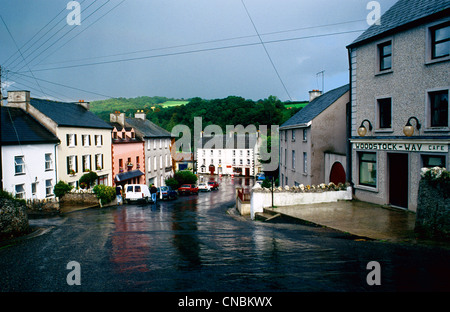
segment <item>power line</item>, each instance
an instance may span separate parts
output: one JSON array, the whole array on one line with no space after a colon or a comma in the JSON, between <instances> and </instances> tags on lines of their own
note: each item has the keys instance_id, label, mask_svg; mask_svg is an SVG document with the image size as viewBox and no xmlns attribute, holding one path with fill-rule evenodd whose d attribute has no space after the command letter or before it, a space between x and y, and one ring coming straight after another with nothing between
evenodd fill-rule
<instances>
[{"instance_id":1,"label":"power line","mask_svg":"<svg viewBox=\"0 0 450 312\"><path fill-rule=\"evenodd\" d=\"M85 67L89 66L109 64L116 63L133 61L156 58L189 54L214 51L226 49L238 48L254 46L262 44L260 42L252 43L247 43L225 46L192 50L169 53L138 57L106 61L95 62L75 65L70 65L64 66L39 69L33 70L36 72L48 71L53 70L74 68ZM267 44L285 42L300 40L317 38L330 36L347 34L366 31L363 29L361 30L355 30L323 34L290 38L267 41L263 43ZM16 74L23 72L15 72Z\"/></svg>"},{"instance_id":2,"label":"power line","mask_svg":"<svg viewBox=\"0 0 450 312\"><path fill-rule=\"evenodd\" d=\"M39 87L42 93L45 94L45 93L42 89L33 73L29 67L27 62L26 62L24 57L16 42L2 16L0 14L0 19L1 19L7 31L16 47L23 59L27 66L29 71L32 75L36 82L36 83Z\"/></svg>"},{"instance_id":3,"label":"power line","mask_svg":"<svg viewBox=\"0 0 450 312\"><path fill-rule=\"evenodd\" d=\"M249 12L244 2L244 0L241 0L241 2L254 28L254 29L258 36L259 40L265 51L275 72L279 79L282 85L290 100L292 101L292 98L289 93L286 86L281 77L269 53L258 31L256 26L253 21Z\"/></svg>"}]
</instances>

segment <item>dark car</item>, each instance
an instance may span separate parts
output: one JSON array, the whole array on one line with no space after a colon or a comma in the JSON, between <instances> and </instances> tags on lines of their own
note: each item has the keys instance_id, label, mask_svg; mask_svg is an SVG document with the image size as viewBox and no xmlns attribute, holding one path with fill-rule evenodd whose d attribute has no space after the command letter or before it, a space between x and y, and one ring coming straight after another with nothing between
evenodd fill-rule
<instances>
[{"instance_id":1,"label":"dark car","mask_svg":"<svg viewBox=\"0 0 450 312\"><path fill-rule=\"evenodd\" d=\"M178 198L178 193L169 186L162 186L158 188L158 192L157 195L159 198L166 199L174 199Z\"/></svg>"},{"instance_id":2,"label":"dark car","mask_svg":"<svg viewBox=\"0 0 450 312\"><path fill-rule=\"evenodd\" d=\"M199 191L197 186L194 184L184 184L178 189L178 193L181 195L194 194L198 195Z\"/></svg>"},{"instance_id":3,"label":"dark car","mask_svg":"<svg viewBox=\"0 0 450 312\"><path fill-rule=\"evenodd\" d=\"M212 190L218 190L219 188L219 183L215 181L209 181L208 184Z\"/></svg>"}]
</instances>

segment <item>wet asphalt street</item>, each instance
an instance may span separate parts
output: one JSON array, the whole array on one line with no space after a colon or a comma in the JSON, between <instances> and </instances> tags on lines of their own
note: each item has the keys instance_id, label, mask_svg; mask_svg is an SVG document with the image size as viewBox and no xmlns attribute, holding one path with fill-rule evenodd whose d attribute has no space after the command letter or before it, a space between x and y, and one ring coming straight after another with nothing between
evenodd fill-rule
<instances>
[{"instance_id":1,"label":"wet asphalt street","mask_svg":"<svg viewBox=\"0 0 450 312\"><path fill-rule=\"evenodd\" d=\"M329 291L333 292L350 291L450 291L450 250L437 247L398 244L376 241L360 241L341 233L323 228L298 224L266 223L254 221L227 213L228 209L234 206L234 184L253 184L252 180L222 178L220 190L196 195L184 196L172 201L161 201L156 204L138 204L89 209L54 217L29 220L31 225L40 228L38 236L0 247L0 291L5 292L25 291L92 292L102 291L137 292L145 291L222 292ZM380 285L368 285L366 276L373 271L367 269L367 263L377 261L380 265ZM68 285L67 278L74 268L66 265L73 260L79 264L80 285Z\"/></svg>"}]
</instances>

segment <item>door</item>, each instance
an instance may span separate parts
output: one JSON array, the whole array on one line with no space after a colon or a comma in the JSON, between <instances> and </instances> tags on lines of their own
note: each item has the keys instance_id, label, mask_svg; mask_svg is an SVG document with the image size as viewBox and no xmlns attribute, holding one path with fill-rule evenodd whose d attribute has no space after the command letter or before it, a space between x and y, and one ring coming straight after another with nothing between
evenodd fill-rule
<instances>
[{"instance_id":1,"label":"door","mask_svg":"<svg viewBox=\"0 0 450 312\"><path fill-rule=\"evenodd\" d=\"M341 163L339 162L335 162L332 167L330 174L329 180L335 184L336 185L338 185L340 183L345 184L346 180L346 174L344 169Z\"/></svg>"},{"instance_id":2,"label":"door","mask_svg":"<svg viewBox=\"0 0 450 312\"><path fill-rule=\"evenodd\" d=\"M246 177L250 176L250 168L245 168L245 176L248 176Z\"/></svg>"},{"instance_id":3,"label":"door","mask_svg":"<svg viewBox=\"0 0 450 312\"><path fill-rule=\"evenodd\" d=\"M409 166L408 154L388 154L389 168L389 199L391 205L403 208L408 208L408 194L409 178L409 174L408 170Z\"/></svg>"}]
</instances>

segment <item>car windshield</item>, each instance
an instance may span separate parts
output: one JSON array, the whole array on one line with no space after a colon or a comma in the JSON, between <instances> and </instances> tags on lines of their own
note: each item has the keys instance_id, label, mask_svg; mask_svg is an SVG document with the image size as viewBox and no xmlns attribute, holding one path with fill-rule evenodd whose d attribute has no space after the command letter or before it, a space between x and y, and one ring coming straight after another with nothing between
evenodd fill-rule
<instances>
[{"instance_id":1,"label":"car windshield","mask_svg":"<svg viewBox=\"0 0 450 312\"><path fill-rule=\"evenodd\" d=\"M141 186L137 185L139 186L135 186L135 192L140 192L141 190Z\"/></svg>"},{"instance_id":2,"label":"car windshield","mask_svg":"<svg viewBox=\"0 0 450 312\"><path fill-rule=\"evenodd\" d=\"M133 186L128 186L127 188L127 192L133 192Z\"/></svg>"},{"instance_id":3,"label":"car windshield","mask_svg":"<svg viewBox=\"0 0 450 312\"><path fill-rule=\"evenodd\" d=\"M186 188L184 187L189 188L190 186L191 185L185 184L180 187Z\"/></svg>"},{"instance_id":4,"label":"car windshield","mask_svg":"<svg viewBox=\"0 0 450 312\"><path fill-rule=\"evenodd\" d=\"M161 191L167 191L168 189L168 187L166 186L162 186L161 189Z\"/></svg>"}]
</instances>

